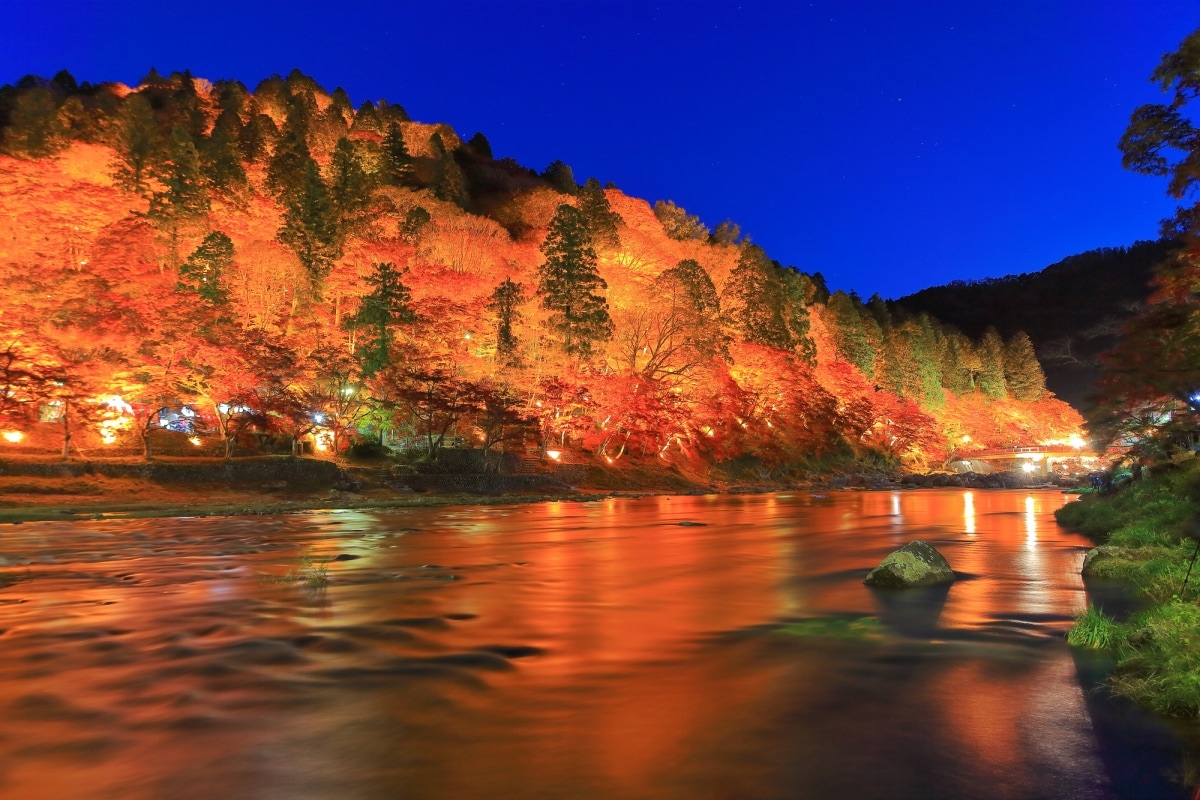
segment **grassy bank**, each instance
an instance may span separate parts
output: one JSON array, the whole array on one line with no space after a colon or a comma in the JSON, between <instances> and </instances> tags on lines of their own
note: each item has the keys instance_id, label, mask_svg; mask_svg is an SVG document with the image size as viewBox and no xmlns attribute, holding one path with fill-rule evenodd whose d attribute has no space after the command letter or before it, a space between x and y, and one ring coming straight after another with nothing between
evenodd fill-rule
<instances>
[{"instance_id":1,"label":"grassy bank","mask_svg":"<svg viewBox=\"0 0 1200 800\"><path fill-rule=\"evenodd\" d=\"M1084 569L1085 578L1107 578L1122 581L1146 606L1126 620L1112 619L1093 607L1080 617L1068 637L1073 645L1109 649L1118 663L1111 683L1114 689L1161 715L1196 720L1200 717L1200 562L1189 574L1197 544L1189 534L1200 535L1200 463L1193 459L1182 466L1155 470L1152 478L1130 484L1110 496L1086 495L1056 512L1060 523L1095 538L1101 546L1089 553Z\"/></svg>"}]
</instances>

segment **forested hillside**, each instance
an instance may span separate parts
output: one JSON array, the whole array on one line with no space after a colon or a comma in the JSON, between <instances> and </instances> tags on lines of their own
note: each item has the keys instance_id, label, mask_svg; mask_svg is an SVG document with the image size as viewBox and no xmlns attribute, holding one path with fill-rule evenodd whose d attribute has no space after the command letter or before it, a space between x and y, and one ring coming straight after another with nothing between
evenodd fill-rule
<instances>
[{"instance_id":1,"label":"forested hillside","mask_svg":"<svg viewBox=\"0 0 1200 800\"><path fill-rule=\"evenodd\" d=\"M829 288L817 277L780 264L726 223L712 230L669 200L651 204L591 178L579 184L569 166L557 161L538 172L493 153L486 137L410 120L400 104L352 100L295 71L263 80L252 92L237 81L206 82L187 74L149 75L137 86L78 83L66 72L0 89L0 267L6 292L0 304L0 418L12 448L41 448L50 429L63 447L152 452L186 436L193 446L227 451L274 436L338 453L354 441L383 441L434 457L449 443L607 464L642 462L701 472L719 463L755 463L778 472L818 468L836 458L937 468L965 438L982 447L1068 439L1081 422L1074 411L1049 395L1029 337L1005 326L970 335L925 313L899 313Z\"/></svg>"},{"instance_id":2,"label":"forested hillside","mask_svg":"<svg viewBox=\"0 0 1200 800\"><path fill-rule=\"evenodd\" d=\"M990 325L1007 337L1021 330L1029 336L1044 364L1047 386L1055 395L1081 409L1085 408L1100 372L1098 356L1115 345L1122 324L1131 319L1151 292L1152 270L1178 250L1178 245L1166 240L1139 242L1127 248L1097 249L1067 258L1040 271L974 282L955 282L942 286L932 287L896 300L895 304L914 313L927 313L976 337Z\"/></svg>"}]
</instances>

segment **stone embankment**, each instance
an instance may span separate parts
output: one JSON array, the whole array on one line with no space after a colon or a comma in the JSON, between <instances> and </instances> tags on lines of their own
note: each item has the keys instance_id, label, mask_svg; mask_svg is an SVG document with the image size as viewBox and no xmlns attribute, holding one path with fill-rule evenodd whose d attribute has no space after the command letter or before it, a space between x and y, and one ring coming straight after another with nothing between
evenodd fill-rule
<instances>
[{"instance_id":1,"label":"stone embankment","mask_svg":"<svg viewBox=\"0 0 1200 800\"><path fill-rule=\"evenodd\" d=\"M836 476L819 481L823 487L833 489L845 489L850 488L871 489L956 488L999 489L1025 488L1060 485L1043 477L1031 477L1022 472L1009 471L987 474L970 472L958 474L937 473L894 476L877 474L869 475L858 474Z\"/></svg>"}]
</instances>

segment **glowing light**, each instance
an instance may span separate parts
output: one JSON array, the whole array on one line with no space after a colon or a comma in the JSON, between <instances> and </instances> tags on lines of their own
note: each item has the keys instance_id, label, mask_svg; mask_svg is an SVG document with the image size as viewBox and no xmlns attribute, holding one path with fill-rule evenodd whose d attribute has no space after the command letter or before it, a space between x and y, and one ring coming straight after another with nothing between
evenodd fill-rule
<instances>
[{"instance_id":1,"label":"glowing light","mask_svg":"<svg viewBox=\"0 0 1200 800\"><path fill-rule=\"evenodd\" d=\"M1033 462L1028 462L1022 465L1021 469L1027 473L1032 473L1038 468Z\"/></svg>"},{"instance_id":2,"label":"glowing light","mask_svg":"<svg viewBox=\"0 0 1200 800\"><path fill-rule=\"evenodd\" d=\"M188 441L195 446L199 447L202 443L201 438L194 436L188 438Z\"/></svg>"},{"instance_id":3,"label":"glowing light","mask_svg":"<svg viewBox=\"0 0 1200 800\"><path fill-rule=\"evenodd\" d=\"M1077 434L1071 434L1068 441L1071 447L1080 448L1084 447L1086 443L1082 437Z\"/></svg>"},{"instance_id":4,"label":"glowing light","mask_svg":"<svg viewBox=\"0 0 1200 800\"><path fill-rule=\"evenodd\" d=\"M222 403L217 406L219 413L223 415L227 415L231 408L229 404L225 403Z\"/></svg>"},{"instance_id":5,"label":"glowing light","mask_svg":"<svg viewBox=\"0 0 1200 800\"><path fill-rule=\"evenodd\" d=\"M313 419L315 423L320 424L324 422L325 418L323 414L318 412L313 414Z\"/></svg>"},{"instance_id":6,"label":"glowing light","mask_svg":"<svg viewBox=\"0 0 1200 800\"><path fill-rule=\"evenodd\" d=\"M24 433L20 431L7 431L3 433L3 438L10 443L18 443L24 439Z\"/></svg>"},{"instance_id":7,"label":"glowing light","mask_svg":"<svg viewBox=\"0 0 1200 800\"><path fill-rule=\"evenodd\" d=\"M346 387L342 389L342 394L348 396L354 393L354 387Z\"/></svg>"},{"instance_id":8,"label":"glowing light","mask_svg":"<svg viewBox=\"0 0 1200 800\"><path fill-rule=\"evenodd\" d=\"M969 444L972 438L968 435L963 435L961 439L961 441L965 444Z\"/></svg>"},{"instance_id":9,"label":"glowing light","mask_svg":"<svg viewBox=\"0 0 1200 800\"><path fill-rule=\"evenodd\" d=\"M561 456L561 451L555 450L547 450L546 455L551 459L556 461L560 460Z\"/></svg>"},{"instance_id":10,"label":"glowing light","mask_svg":"<svg viewBox=\"0 0 1200 800\"><path fill-rule=\"evenodd\" d=\"M99 398L100 403L106 406L110 409L119 413L132 415L134 412L132 407L124 399L119 396L114 395Z\"/></svg>"},{"instance_id":11,"label":"glowing light","mask_svg":"<svg viewBox=\"0 0 1200 800\"><path fill-rule=\"evenodd\" d=\"M540 408L544 406L543 405L542 401L536 401L536 406Z\"/></svg>"},{"instance_id":12,"label":"glowing light","mask_svg":"<svg viewBox=\"0 0 1200 800\"><path fill-rule=\"evenodd\" d=\"M464 339L467 340L471 340L472 337L470 332L469 332L464 335Z\"/></svg>"}]
</instances>

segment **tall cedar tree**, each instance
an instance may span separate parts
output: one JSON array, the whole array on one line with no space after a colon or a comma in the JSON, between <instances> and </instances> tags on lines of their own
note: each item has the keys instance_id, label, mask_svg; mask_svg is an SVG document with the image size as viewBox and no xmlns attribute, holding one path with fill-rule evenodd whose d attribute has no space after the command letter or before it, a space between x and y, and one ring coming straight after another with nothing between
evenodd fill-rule
<instances>
[{"instance_id":1,"label":"tall cedar tree","mask_svg":"<svg viewBox=\"0 0 1200 800\"><path fill-rule=\"evenodd\" d=\"M395 186L403 186L412 185L414 178L413 159L407 148L401 127L397 122L391 122L383 139L380 167L383 183Z\"/></svg>"},{"instance_id":2,"label":"tall cedar tree","mask_svg":"<svg viewBox=\"0 0 1200 800\"><path fill-rule=\"evenodd\" d=\"M227 196L238 196L248 188L248 180L242 164L242 155L240 147L241 133L241 122L236 112L227 110L220 113L210 135L202 141L201 158L204 176L213 189Z\"/></svg>"},{"instance_id":3,"label":"tall cedar tree","mask_svg":"<svg viewBox=\"0 0 1200 800\"><path fill-rule=\"evenodd\" d=\"M1007 394L1004 371L1004 343L997 330L990 325L985 332L979 348L980 370L978 385L981 391L990 399L997 399L1004 398Z\"/></svg>"},{"instance_id":4,"label":"tall cedar tree","mask_svg":"<svg viewBox=\"0 0 1200 800\"><path fill-rule=\"evenodd\" d=\"M546 168L541 177L545 180L556 190L565 194L574 195L579 191L579 187L575 180L572 168L560 160L555 160Z\"/></svg>"},{"instance_id":5,"label":"tall cedar tree","mask_svg":"<svg viewBox=\"0 0 1200 800\"><path fill-rule=\"evenodd\" d=\"M516 365L519 360L518 349L520 343L516 328L522 320L520 306L528 299L525 294L523 285L515 282L510 278L506 278L493 292L486 308L495 318L496 358L498 362L508 365Z\"/></svg>"},{"instance_id":6,"label":"tall cedar tree","mask_svg":"<svg viewBox=\"0 0 1200 800\"><path fill-rule=\"evenodd\" d=\"M572 206L564 204L559 206L549 226L547 235L540 248L546 260L540 267L537 291L542 307L550 312L545 325L557 339L558 346L568 355L588 357L595 343L609 340L613 333L613 324L608 311L607 302L601 292L607 289L607 284L598 274L596 253L591 245L591 238L582 214Z\"/></svg>"},{"instance_id":7,"label":"tall cedar tree","mask_svg":"<svg viewBox=\"0 0 1200 800\"><path fill-rule=\"evenodd\" d=\"M312 158L307 141L309 114L303 102L291 102L281 135L267 169L267 186L285 206L289 204L306 180L306 173Z\"/></svg>"},{"instance_id":8,"label":"tall cedar tree","mask_svg":"<svg viewBox=\"0 0 1200 800\"><path fill-rule=\"evenodd\" d=\"M653 285L654 296L659 304L678 317L681 331L686 337L688 349L696 354L699 360L706 360L718 356L727 356L727 346L720 327L720 306L718 294L708 274L698 262L692 259L683 259L675 266L660 273Z\"/></svg>"},{"instance_id":9,"label":"tall cedar tree","mask_svg":"<svg viewBox=\"0 0 1200 800\"><path fill-rule=\"evenodd\" d=\"M413 323L416 318L410 306L411 296L402 279L408 268L398 271L391 262L373 263L371 275L365 280L373 289L362 298L358 311L343 323L348 330L366 333L365 341L359 344L355 353L364 376L371 377L392 364L392 353L396 326Z\"/></svg>"},{"instance_id":10,"label":"tall cedar tree","mask_svg":"<svg viewBox=\"0 0 1200 800\"><path fill-rule=\"evenodd\" d=\"M1027 334L1020 330L1006 343L1003 358L1005 382L1009 393L1013 398L1023 401L1037 401L1044 398L1046 393L1045 376L1037 359L1033 345Z\"/></svg>"},{"instance_id":11,"label":"tall cedar tree","mask_svg":"<svg viewBox=\"0 0 1200 800\"><path fill-rule=\"evenodd\" d=\"M331 181L329 192L338 226L343 237L361 231L368 222L371 197L371 180L363 166L350 140L344 136L337 141L330 165Z\"/></svg>"},{"instance_id":12,"label":"tall cedar tree","mask_svg":"<svg viewBox=\"0 0 1200 800\"><path fill-rule=\"evenodd\" d=\"M202 174L199 155L190 135L183 127L177 125L172 129L171 141L166 160L156 167L155 176L162 188L151 195L147 216L159 230L166 234L169 242L170 262L173 268L178 265L179 254L178 249L181 226L204 215L209 210L210 204Z\"/></svg>"},{"instance_id":13,"label":"tall cedar tree","mask_svg":"<svg viewBox=\"0 0 1200 800\"><path fill-rule=\"evenodd\" d=\"M812 304L815 293L815 286L808 276L792 267L783 268L776 262L772 262L775 273L782 282L785 317L794 352L808 365L814 365L816 360L816 348L810 333L811 326L809 317L808 306Z\"/></svg>"},{"instance_id":14,"label":"tall cedar tree","mask_svg":"<svg viewBox=\"0 0 1200 800\"><path fill-rule=\"evenodd\" d=\"M118 115L115 147L120 160L115 167L113 177L119 187L137 194L145 194L148 189L148 180L163 154L165 147L152 106L147 98L141 93L132 93L122 101Z\"/></svg>"},{"instance_id":15,"label":"tall cedar tree","mask_svg":"<svg viewBox=\"0 0 1200 800\"><path fill-rule=\"evenodd\" d=\"M36 86L21 92L12 111L8 126L3 129L5 149L11 154L31 158L42 158L50 156L64 148L67 143L58 115L58 108L53 96L46 88Z\"/></svg>"},{"instance_id":16,"label":"tall cedar tree","mask_svg":"<svg viewBox=\"0 0 1200 800\"><path fill-rule=\"evenodd\" d=\"M579 210L583 216L593 239L593 244L598 248L605 250L614 249L620 246L618 227L624 223L619 214L613 211L601 185L595 178L589 178L580 191Z\"/></svg>"},{"instance_id":17,"label":"tall cedar tree","mask_svg":"<svg viewBox=\"0 0 1200 800\"><path fill-rule=\"evenodd\" d=\"M432 188L436 197L443 200L454 203L461 208L466 208L470 199L465 175L456 160L452 152L444 152L437 160L435 164Z\"/></svg>"},{"instance_id":18,"label":"tall cedar tree","mask_svg":"<svg viewBox=\"0 0 1200 800\"><path fill-rule=\"evenodd\" d=\"M230 297L225 285L225 278L233 262L234 246L229 237L221 231L214 231L207 235L198 247L179 267L178 289L195 293L212 306L223 306L228 304Z\"/></svg>"},{"instance_id":19,"label":"tall cedar tree","mask_svg":"<svg viewBox=\"0 0 1200 800\"><path fill-rule=\"evenodd\" d=\"M838 355L846 362L855 365L867 378L873 378L875 373L875 351L867 335L859 309L860 304L855 297L839 290L830 297L826 306L829 325Z\"/></svg>"},{"instance_id":20,"label":"tall cedar tree","mask_svg":"<svg viewBox=\"0 0 1200 800\"><path fill-rule=\"evenodd\" d=\"M277 235L278 240L294 252L308 275L313 296L320 297L322 285L334 262L342 255L342 241L339 233L336 214L328 190L322 180L316 163L310 158L303 165L302 181L290 194L282 224Z\"/></svg>"},{"instance_id":21,"label":"tall cedar tree","mask_svg":"<svg viewBox=\"0 0 1200 800\"><path fill-rule=\"evenodd\" d=\"M782 279L760 246L750 244L743 249L737 265L731 272L724 288L721 303L727 322L737 335L746 342L768 346L783 350L791 350L794 342L788 323L788 305Z\"/></svg>"},{"instance_id":22,"label":"tall cedar tree","mask_svg":"<svg viewBox=\"0 0 1200 800\"><path fill-rule=\"evenodd\" d=\"M977 377L980 371L980 360L975 346L968 337L956 330L951 330L946 337L946 344L942 354L942 385L957 396L965 396L975 391Z\"/></svg>"},{"instance_id":23,"label":"tall cedar tree","mask_svg":"<svg viewBox=\"0 0 1200 800\"><path fill-rule=\"evenodd\" d=\"M259 163L267 159L276 149L280 134L273 120L266 113L254 113L242 128L239 144L243 157L247 161L253 163Z\"/></svg>"}]
</instances>

